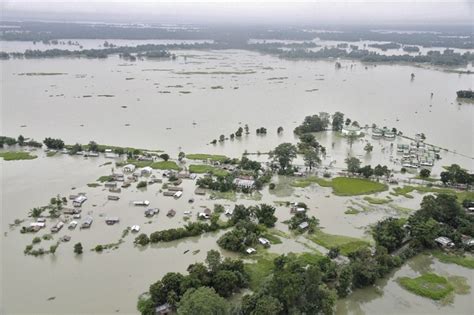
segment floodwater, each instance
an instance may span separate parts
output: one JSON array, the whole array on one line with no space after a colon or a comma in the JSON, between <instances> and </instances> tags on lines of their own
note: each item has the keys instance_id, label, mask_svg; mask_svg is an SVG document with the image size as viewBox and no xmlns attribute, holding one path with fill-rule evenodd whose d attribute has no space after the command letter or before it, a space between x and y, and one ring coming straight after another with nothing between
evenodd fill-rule
<instances>
[{"instance_id":1,"label":"floodwater","mask_svg":"<svg viewBox=\"0 0 474 315\"><path fill-rule=\"evenodd\" d=\"M46 137L60 137L68 143L86 143L92 140L105 144L164 150L175 157L180 149L187 153L218 153L237 158L244 152L267 152L283 141L297 142L291 131L308 115L323 111L331 113L339 110L362 125L375 123L381 126L395 127L410 136L424 131L428 142L459 153L441 152L442 160L436 163L432 173L439 173L442 166L455 162L472 170L473 145L472 104L457 105L455 90L472 88L472 77L405 65L368 65L342 60L342 69L336 70L332 61L289 61L246 51L227 51L176 51L177 60L141 60L131 63L115 56L102 60L67 58L1 61L2 83L0 134L11 136L22 135L40 140ZM121 192L119 201L107 201L108 192L101 187L89 188L87 184L112 171L113 165L100 166L111 160L57 155L49 158L39 149L37 160L0 162L2 185L1 237L2 241L2 296L0 312L9 314L34 313L134 313L138 295L147 290L149 285L170 271L184 271L189 264L204 260L207 250L218 249L215 239L223 232L138 249L133 246L134 235L128 235L118 249L97 253L89 250L97 245L118 242L125 227L137 224L146 232L182 226L184 211L191 210L195 214L203 207L212 207L216 202L232 207L235 202L194 196L195 181L185 180L183 197L177 200L160 194L161 184L155 184L142 191L131 187ZM310 214L316 216L327 233L367 238L366 227L389 215L398 215L397 211L387 205L373 207L355 216L343 213L355 203L364 204L362 197L347 198L332 195L330 189L313 185L303 189L291 187L286 178L274 178L283 188L272 192L264 189L260 200L240 199L236 202L249 205L262 202L287 201L302 201L308 204ZM89 213L95 220L90 230L61 230L53 241L43 241L37 246L47 248L63 235L71 235L71 241L60 245L56 253L39 258L24 255L23 250L35 236L19 233L20 228L8 226L16 219L26 219L30 208L47 204L50 198L57 195L66 196L84 191L89 198L83 207L83 215ZM322 164L336 171L344 166L344 158L349 154L359 156L364 163L385 164L398 171L396 144L407 140L372 140L369 135L359 140L350 149L344 139L331 132L317 134L318 140L327 147L328 155ZM375 296L370 290L358 291L338 304L338 314L380 313L400 299L411 301L412 295L396 287L391 277L383 287L384 296ZM276 253L301 252L308 249L304 239L283 239L283 244L274 246L269 250ZM228 135L248 123L252 132L241 139L213 145L207 143L221 134ZM143 216L143 208L133 207L131 201L149 199L152 206L160 208L160 214L151 220ZM454 305L439 308L445 313L467 313L466 297L458 297ZM416 210L422 196L414 193L415 199L396 197L392 203ZM291 216L287 207L277 206L278 230L289 231L282 222ZM417 310L436 308L429 300L412 297ZM466 273L462 267L434 263L440 271ZM84 245L84 253L80 258L73 255L73 246L77 241ZM118 216L122 220L118 225L108 226L104 221L106 216ZM365 155L363 148L367 140L374 144L374 152ZM262 126L268 129L268 136L256 136L254 130ZM165 217L171 207L178 212L174 218ZM65 73L60 75L24 75L27 73ZM262 154L251 157L266 162L267 156ZM276 135L277 126L284 126L284 134ZM410 264L395 273L409 273ZM193 205L186 201L191 197L197 198ZM50 230L38 232L36 236L47 234ZM410 73L416 73L415 80L410 80ZM375 196L387 196L386 191Z\"/></svg>"},{"instance_id":2,"label":"floodwater","mask_svg":"<svg viewBox=\"0 0 474 315\"><path fill-rule=\"evenodd\" d=\"M339 315L346 314L358 315L361 314L379 314L383 312L385 314L472 314L474 307L472 288L474 284L474 278L471 270L450 264L445 264L427 255L418 255L410 260L399 269L393 272L385 278L378 281L374 287L356 290L347 298L338 301L335 314ZM414 294L406 290L398 284L397 279L401 277L406 277L415 278L426 272L433 272L445 277L458 276L465 278L471 289L470 293L466 294L454 294L454 300L447 304L441 302L437 302Z\"/></svg>"}]
</instances>

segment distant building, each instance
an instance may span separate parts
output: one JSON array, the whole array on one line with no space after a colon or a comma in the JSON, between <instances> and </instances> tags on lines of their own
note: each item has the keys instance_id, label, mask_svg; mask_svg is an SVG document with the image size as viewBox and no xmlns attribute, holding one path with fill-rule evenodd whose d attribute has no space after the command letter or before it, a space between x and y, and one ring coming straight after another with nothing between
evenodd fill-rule
<instances>
[{"instance_id":1,"label":"distant building","mask_svg":"<svg viewBox=\"0 0 474 315\"><path fill-rule=\"evenodd\" d=\"M351 126L343 126L342 131L341 131L343 135L348 135L352 133L358 136L361 135L362 131L363 130L359 127L350 125Z\"/></svg>"},{"instance_id":2,"label":"distant building","mask_svg":"<svg viewBox=\"0 0 474 315\"><path fill-rule=\"evenodd\" d=\"M247 179L237 178L235 179L234 179L233 183L240 188L245 188L249 189L254 187L255 183L255 180L251 179Z\"/></svg>"}]
</instances>

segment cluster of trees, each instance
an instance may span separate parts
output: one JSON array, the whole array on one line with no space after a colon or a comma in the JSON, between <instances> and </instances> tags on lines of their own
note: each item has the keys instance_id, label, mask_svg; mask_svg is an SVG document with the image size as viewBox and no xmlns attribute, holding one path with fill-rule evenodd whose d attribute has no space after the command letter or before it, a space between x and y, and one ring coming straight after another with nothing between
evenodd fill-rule
<instances>
[{"instance_id":1,"label":"cluster of trees","mask_svg":"<svg viewBox=\"0 0 474 315\"><path fill-rule=\"evenodd\" d=\"M460 98L474 99L474 91L470 90L460 90L455 93L457 93L457 97Z\"/></svg>"},{"instance_id":2,"label":"cluster of trees","mask_svg":"<svg viewBox=\"0 0 474 315\"><path fill-rule=\"evenodd\" d=\"M236 190L236 186L233 182L235 177L231 174L227 174L226 176L219 176L207 175L203 177L197 179L196 184L201 188L205 188L213 190L222 192L226 192Z\"/></svg>"},{"instance_id":3,"label":"cluster of trees","mask_svg":"<svg viewBox=\"0 0 474 315\"><path fill-rule=\"evenodd\" d=\"M168 229L166 230L152 232L149 237L144 233L137 236L134 242L138 245L144 246L150 243L167 242L184 238L193 236L197 236L207 232L211 232L216 231L219 229L230 227L232 223L224 224L218 224L219 217L218 213L211 216L210 223L196 222L191 222L187 223L184 227Z\"/></svg>"},{"instance_id":4,"label":"cluster of trees","mask_svg":"<svg viewBox=\"0 0 474 315\"><path fill-rule=\"evenodd\" d=\"M274 263L272 276L260 286L259 290L251 295L246 295L243 297L240 314L246 315L257 314L273 314L277 315L282 314L332 314L334 305L337 299L337 292L329 287L328 282L338 282L337 278L341 278L340 281L345 281L336 274L336 266L328 259L323 259L316 264L308 265L293 255L283 256L276 257ZM328 281L331 276L333 281Z\"/></svg>"},{"instance_id":5,"label":"cluster of trees","mask_svg":"<svg viewBox=\"0 0 474 315\"><path fill-rule=\"evenodd\" d=\"M308 222L308 226L307 229L308 233L312 233L315 231L319 224L319 220L313 216L309 217L306 213L307 212L298 212L293 215L293 217L289 220L288 225L290 230L299 230L299 225L304 222Z\"/></svg>"},{"instance_id":6,"label":"cluster of trees","mask_svg":"<svg viewBox=\"0 0 474 315\"><path fill-rule=\"evenodd\" d=\"M229 258L222 259L218 251L212 250L207 253L206 264L200 263L190 264L187 270L189 275L184 275L180 273L168 273L161 279L151 285L147 294L139 299L137 307L141 314L148 315L154 315L156 306L168 303L179 314L229 314L230 307L225 299L235 293L248 286L249 277L244 268L243 260L233 260Z\"/></svg>"},{"instance_id":7,"label":"cluster of trees","mask_svg":"<svg viewBox=\"0 0 474 315\"><path fill-rule=\"evenodd\" d=\"M383 51L385 51L389 49L400 49L401 47L401 45L393 42L389 43L380 43L370 44L367 46L380 49Z\"/></svg>"},{"instance_id":8,"label":"cluster of trees","mask_svg":"<svg viewBox=\"0 0 474 315\"><path fill-rule=\"evenodd\" d=\"M408 218L405 225L405 219L388 218L377 223L372 232L374 239L379 246L382 246L390 252L394 252L401 247L403 243L409 242L410 247L417 252L425 248L433 248L436 246L435 239L440 236L444 236L449 238L459 247L463 247L462 238L462 234L474 237L474 218L466 213L458 202L455 195L447 194L440 194L436 196L430 195L423 198L420 209Z\"/></svg>"},{"instance_id":9,"label":"cluster of trees","mask_svg":"<svg viewBox=\"0 0 474 315\"><path fill-rule=\"evenodd\" d=\"M326 150L324 146L320 145L313 134L309 133L301 134L297 146L299 153L303 154L303 158L305 162L306 166L308 166L310 170L321 163L321 156L324 156L326 154Z\"/></svg>"},{"instance_id":10,"label":"cluster of trees","mask_svg":"<svg viewBox=\"0 0 474 315\"><path fill-rule=\"evenodd\" d=\"M42 147L42 144L32 139L28 139L28 140L21 135L19 135L17 139L11 137L1 136L0 137L0 148L3 148L5 144L9 146L12 146L17 144L20 146L26 146L39 148Z\"/></svg>"},{"instance_id":11,"label":"cluster of trees","mask_svg":"<svg viewBox=\"0 0 474 315\"><path fill-rule=\"evenodd\" d=\"M260 162L251 160L244 156L240 159L239 166L242 170L249 170L255 172L257 172L261 170L262 168L262 166Z\"/></svg>"},{"instance_id":12,"label":"cluster of trees","mask_svg":"<svg viewBox=\"0 0 474 315\"><path fill-rule=\"evenodd\" d=\"M363 177L368 178L372 176L380 177L384 176L388 178L392 173L386 165L383 166L379 164L373 168L369 165L361 166L361 161L357 158L353 157L349 157L345 159L347 167L348 172L355 174L358 174Z\"/></svg>"},{"instance_id":13,"label":"cluster of trees","mask_svg":"<svg viewBox=\"0 0 474 315\"><path fill-rule=\"evenodd\" d=\"M293 159L297 157L297 147L290 143L283 143L278 145L275 149L271 151L269 155L273 162L277 164L279 168L279 173L282 174L293 173L292 164Z\"/></svg>"},{"instance_id":14,"label":"cluster of trees","mask_svg":"<svg viewBox=\"0 0 474 315\"><path fill-rule=\"evenodd\" d=\"M326 130L330 122L330 116L328 113L322 112L321 113L310 116L306 116L302 124L295 128L294 131L295 134L300 135L306 133L314 132L318 132Z\"/></svg>"},{"instance_id":15,"label":"cluster of trees","mask_svg":"<svg viewBox=\"0 0 474 315\"><path fill-rule=\"evenodd\" d=\"M266 204L260 204L262 205L246 207L243 205L236 205L232 217L229 222L234 228L220 237L217 242L219 246L230 251L243 252L250 246L254 246L258 243L258 239L265 230L274 226L277 219L275 215L274 216L275 209L274 207Z\"/></svg>"},{"instance_id":16,"label":"cluster of trees","mask_svg":"<svg viewBox=\"0 0 474 315\"><path fill-rule=\"evenodd\" d=\"M472 185L474 182L474 174L469 174L466 170L461 168L458 164L453 164L445 169L447 170L440 173L440 175L441 181L445 184L461 184Z\"/></svg>"},{"instance_id":17,"label":"cluster of trees","mask_svg":"<svg viewBox=\"0 0 474 315\"><path fill-rule=\"evenodd\" d=\"M261 128L256 129L256 134L258 135L262 135L267 134L267 129L263 127L259 127Z\"/></svg>"},{"instance_id":18,"label":"cluster of trees","mask_svg":"<svg viewBox=\"0 0 474 315\"><path fill-rule=\"evenodd\" d=\"M65 146L64 141L58 138L59 139L56 139L48 137L49 138L45 138L43 142L48 149L52 149L59 150L63 149Z\"/></svg>"}]
</instances>

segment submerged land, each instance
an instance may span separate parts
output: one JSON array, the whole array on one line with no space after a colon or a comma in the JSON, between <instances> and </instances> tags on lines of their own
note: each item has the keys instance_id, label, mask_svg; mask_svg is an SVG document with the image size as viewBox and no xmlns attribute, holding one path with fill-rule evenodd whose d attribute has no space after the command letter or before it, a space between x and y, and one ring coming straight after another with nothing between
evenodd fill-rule
<instances>
[{"instance_id":1,"label":"submerged land","mask_svg":"<svg viewBox=\"0 0 474 315\"><path fill-rule=\"evenodd\" d=\"M335 314L379 313L397 307L401 312L468 313L472 310L472 283L474 222L472 122L473 106L455 93L471 89L472 35L463 28L442 28L439 33L376 32L369 29L342 29L338 32L285 29L224 30L207 29L174 31L126 28L118 38L112 25L90 35L88 25L77 24L68 28L46 23L7 22L1 34L5 83L4 123L0 152L4 201L2 213L3 309L6 313L65 313L154 313L157 307L182 314L214 312L221 314L287 314L292 312ZM32 296L28 305L18 297Z\"/></svg>"}]
</instances>

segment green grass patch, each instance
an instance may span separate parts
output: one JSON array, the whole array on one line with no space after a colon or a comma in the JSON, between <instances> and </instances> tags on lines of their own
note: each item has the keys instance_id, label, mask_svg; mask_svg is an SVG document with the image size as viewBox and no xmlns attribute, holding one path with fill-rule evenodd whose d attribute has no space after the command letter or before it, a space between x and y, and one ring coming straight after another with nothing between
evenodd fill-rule
<instances>
[{"instance_id":1,"label":"green grass patch","mask_svg":"<svg viewBox=\"0 0 474 315\"><path fill-rule=\"evenodd\" d=\"M415 211L414 209L403 207L399 205L393 203L389 205L390 207L398 212L403 215L408 215Z\"/></svg>"},{"instance_id":2,"label":"green grass patch","mask_svg":"<svg viewBox=\"0 0 474 315\"><path fill-rule=\"evenodd\" d=\"M447 279L443 277L433 273L426 273L416 278L402 277L398 279L398 281L402 287L413 293L421 296L430 298L434 300L440 300L446 297L455 290L454 288Z\"/></svg>"},{"instance_id":3,"label":"green grass patch","mask_svg":"<svg viewBox=\"0 0 474 315\"><path fill-rule=\"evenodd\" d=\"M365 179L342 177L338 177L330 181L326 181L322 182L325 187L329 187L329 183L332 188L335 195L342 196L350 196L370 194L384 191L388 189L387 185Z\"/></svg>"},{"instance_id":4,"label":"green grass patch","mask_svg":"<svg viewBox=\"0 0 474 315\"><path fill-rule=\"evenodd\" d=\"M358 210L353 207L349 206L345 212L343 213L351 215L359 214L361 211Z\"/></svg>"},{"instance_id":5,"label":"green grass patch","mask_svg":"<svg viewBox=\"0 0 474 315\"><path fill-rule=\"evenodd\" d=\"M235 191L223 192L216 191L212 191L210 195L210 198L213 199L223 199L235 202L236 200L237 202L237 195Z\"/></svg>"},{"instance_id":6,"label":"green grass patch","mask_svg":"<svg viewBox=\"0 0 474 315\"><path fill-rule=\"evenodd\" d=\"M24 160L28 160L35 159L38 157L35 155L33 155L28 152L18 151L10 151L8 152L0 152L0 157L2 157L5 161Z\"/></svg>"},{"instance_id":7,"label":"green grass patch","mask_svg":"<svg viewBox=\"0 0 474 315\"><path fill-rule=\"evenodd\" d=\"M474 258L472 257L450 254L437 250L431 252L431 254L435 257L440 261L444 263L451 263L459 265L470 269L474 269Z\"/></svg>"},{"instance_id":8,"label":"green grass patch","mask_svg":"<svg viewBox=\"0 0 474 315\"><path fill-rule=\"evenodd\" d=\"M319 245L329 249L333 247L339 247L341 254L348 256L347 255L361 248L370 246L369 242L356 238L340 235L335 235L326 233L320 230L318 230L313 233L305 236L310 240Z\"/></svg>"},{"instance_id":9,"label":"green grass patch","mask_svg":"<svg viewBox=\"0 0 474 315\"><path fill-rule=\"evenodd\" d=\"M87 186L91 188L95 188L101 186L101 184L97 183L88 183Z\"/></svg>"},{"instance_id":10,"label":"green grass patch","mask_svg":"<svg viewBox=\"0 0 474 315\"><path fill-rule=\"evenodd\" d=\"M324 179L313 176L311 176L306 178L298 179L291 183L291 186L300 188L304 188L316 183L324 187L332 187L331 182Z\"/></svg>"},{"instance_id":11,"label":"green grass patch","mask_svg":"<svg viewBox=\"0 0 474 315\"><path fill-rule=\"evenodd\" d=\"M392 199L388 197L386 198L376 198L367 196L363 198L363 199L371 204L378 204L376 205L386 204L392 201Z\"/></svg>"},{"instance_id":12,"label":"green grass patch","mask_svg":"<svg viewBox=\"0 0 474 315\"><path fill-rule=\"evenodd\" d=\"M225 176L229 174L229 172L225 170L211 166L212 165L190 165L188 170L192 173L202 174L205 173L210 173L216 176L224 177Z\"/></svg>"},{"instance_id":13,"label":"green grass patch","mask_svg":"<svg viewBox=\"0 0 474 315\"><path fill-rule=\"evenodd\" d=\"M186 157L187 158L191 160L199 160L206 161L206 160L222 162L228 159L228 157L223 155L202 154L187 154Z\"/></svg>"},{"instance_id":14,"label":"green grass patch","mask_svg":"<svg viewBox=\"0 0 474 315\"><path fill-rule=\"evenodd\" d=\"M57 151L48 151L46 155L48 157L52 157L56 155L57 153Z\"/></svg>"},{"instance_id":15,"label":"green grass patch","mask_svg":"<svg viewBox=\"0 0 474 315\"><path fill-rule=\"evenodd\" d=\"M313 252L305 252L298 255L297 256L297 260L303 263L303 265L317 265L320 261L320 260L324 258L325 256L320 253L316 251L311 251Z\"/></svg>"},{"instance_id":16,"label":"green grass patch","mask_svg":"<svg viewBox=\"0 0 474 315\"><path fill-rule=\"evenodd\" d=\"M247 263L243 266L250 279L249 282L249 288L255 292L259 289L264 282L266 278L268 278L272 273L274 266L273 260L277 255L266 254L260 257L258 257L255 263Z\"/></svg>"},{"instance_id":17,"label":"green grass patch","mask_svg":"<svg viewBox=\"0 0 474 315\"><path fill-rule=\"evenodd\" d=\"M262 237L263 237L269 240L272 245L277 244L281 244L282 242L280 238L274 234L271 234L270 230L269 232L263 234Z\"/></svg>"},{"instance_id":18,"label":"green grass patch","mask_svg":"<svg viewBox=\"0 0 474 315\"><path fill-rule=\"evenodd\" d=\"M106 175L99 177L97 180L97 181L102 183L112 181L113 177L110 175Z\"/></svg>"},{"instance_id":19,"label":"green grass patch","mask_svg":"<svg viewBox=\"0 0 474 315\"><path fill-rule=\"evenodd\" d=\"M457 196L458 202L462 203L461 202L466 199L474 199L474 191L459 191L454 189L423 186L414 186L406 185L408 186L398 187L394 188L391 194L397 196L401 195L410 198L414 197L408 193L415 191L419 193L438 193L453 194Z\"/></svg>"}]
</instances>

